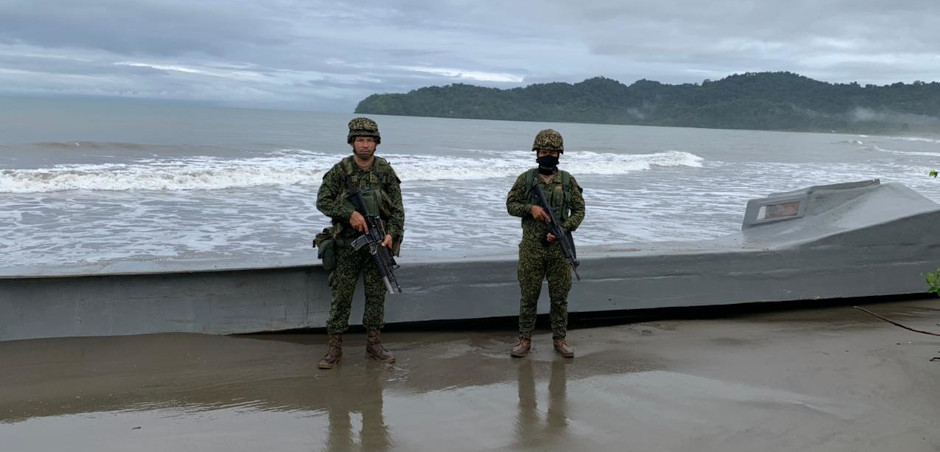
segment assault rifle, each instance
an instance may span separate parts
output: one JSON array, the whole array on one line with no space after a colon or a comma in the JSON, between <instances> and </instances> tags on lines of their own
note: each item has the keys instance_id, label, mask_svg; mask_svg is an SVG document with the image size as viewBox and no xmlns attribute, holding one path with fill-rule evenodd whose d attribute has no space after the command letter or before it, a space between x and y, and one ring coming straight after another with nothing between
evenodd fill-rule
<instances>
[{"instance_id":1,"label":"assault rifle","mask_svg":"<svg viewBox=\"0 0 940 452\"><path fill-rule=\"evenodd\" d=\"M370 253L382 277L389 294L403 293L392 270L399 268L387 247L381 245L386 235L382 219L377 215L369 215L358 186L347 180L347 189L349 193L349 198L359 212L365 219L368 226L368 231L353 241L351 245L356 251L368 244Z\"/></svg>"},{"instance_id":2,"label":"assault rifle","mask_svg":"<svg viewBox=\"0 0 940 452\"><path fill-rule=\"evenodd\" d=\"M561 246L564 256L568 259L574 273L578 281L582 280L577 270L580 264L576 256L576 251L571 233L566 231L562 228L562 224L552 209L539 185L535 183L531 190L535 194L538 205L543 208L550 217L550 221L545 221L550 233L554 236Z\"/></svg>"}]
</instances>

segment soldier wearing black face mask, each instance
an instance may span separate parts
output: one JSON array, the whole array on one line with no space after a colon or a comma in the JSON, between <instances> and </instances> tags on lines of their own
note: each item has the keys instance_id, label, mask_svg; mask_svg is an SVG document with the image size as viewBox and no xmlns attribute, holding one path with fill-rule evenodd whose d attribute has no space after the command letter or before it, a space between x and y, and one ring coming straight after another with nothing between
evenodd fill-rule
<instances>
[{"instance_id":1,"label":"soldier wearing black face mask","mask_svg":"<svg viewBox=\"0 0 940 452\"><path fill-rule=\"evenodd\" d=\"M557 170L557 166L559 162L559 153L548 150L536 150L539 154L536 160L539 166L538 171L540 175L553 175ZM543 151L545 155L542 155Z\"/></svg>"},{"instance_id":2,"label":"soldier wearing black face mask","mask_svg":"<svg viewBox=\"0 0 940 452\"><path fill-rule=\"evenodd\" d=\"M543 280L548 279L550 300L550 315L554 349L567 359L575 355L572 348L566 341L567 323L567 298L571 285L571 268L555 236L549 232L545 222L550 219L545 210L532 200L532 189L535 184L539 185L553 211L559 218L565 231L572 232L581 224L585 214L585 204L582 195L582 189L569 173L558 169L559 157L564 151L562 136L556 130L546 129L536 135L532 148L537 154L538 167L527 171L518 177L508 195L506 203L508 214L522 218L523 237L519 247L519 259L518 276L521 292L519 327L519 339L511 351L512 357L525 357L531 349L531 337L535 327L537 302L540 294Z\"/></svg>"}]
</instances>

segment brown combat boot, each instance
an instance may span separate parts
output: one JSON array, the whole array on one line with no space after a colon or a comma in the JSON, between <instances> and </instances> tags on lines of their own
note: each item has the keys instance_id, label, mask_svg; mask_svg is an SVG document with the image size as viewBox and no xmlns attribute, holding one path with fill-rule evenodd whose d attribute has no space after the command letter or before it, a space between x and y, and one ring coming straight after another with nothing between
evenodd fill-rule
<instances>
[{"instance_id":1,"label":"brown combat boot","mask_svg":"<svg viewBox=\"0 0 940 452\"><path fill-rule=\"evenodd\" d=\"M318 362L318 368L323 369L331 369L337 365L338 365L342 357L342 334L330 334L329 349L325 356Z\"/></svg>"},{"instance_id":2,"label":"brown combat boot","mask_svg":"<svg viewBox=\"0 0 940 452\"><path fill-rule=\"evenodd\" d=\"M553 338L554 349L562 356L565 358L574 358L574 353L573 348L566 342L565 338L559 338L555 337L557 338Z\"/></svg>"},{"instance_id":3,"label":"brown combat boot","mask_svg":"<svg viewBox=\"0 0 940 452\"><path fill-rule=\"evenodd\" d=\"M394 363L396 359L395 355L390 352L381 345L380 338L378 330L369 330L368 333L366 350L368 357L387 363Z\"/></svg>"},{"instance_id":4,"label":"brown combat boot","mask_svg":"<svg viewBox=\"0 0 940 452\"><path fill-rule=\"evenodd\" d=\"M521 358L526 356L530 352L531 348L531 338L522 337L520 336L517 343L512 347L510 354L513 357Z\"/></svg>"}]
</instances>

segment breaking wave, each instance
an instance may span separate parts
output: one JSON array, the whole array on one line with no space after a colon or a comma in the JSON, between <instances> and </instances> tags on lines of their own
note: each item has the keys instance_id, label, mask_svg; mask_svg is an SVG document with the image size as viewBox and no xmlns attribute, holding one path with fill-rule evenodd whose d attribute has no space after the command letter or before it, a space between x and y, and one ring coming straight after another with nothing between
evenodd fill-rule
<instances>
[{"instance_id":1,"label":"breaking wave","mask_svg":"<svg viewBox=\"0 0 940 452\"><path fill-rule=\"evenodd\" d=\"M319 184L323 175L337 160L336 154L302 150L285 150L262 156L237 159L209 156L151 159L143 159L121 163L55 165L49 168L0 170L0 193L27 193L78 190L121 191L146 190L150 191L213 190L270 185ZM458 156L381 153L392 162L402 181L477 180L515 176L534 164L533 153L524 151L470 151ZM660 167L701 167L703 159L693 154L677 151L635 155L584 151L563 156L561 167L577 175L618 175Z\"/></svg>"}]
</instances>

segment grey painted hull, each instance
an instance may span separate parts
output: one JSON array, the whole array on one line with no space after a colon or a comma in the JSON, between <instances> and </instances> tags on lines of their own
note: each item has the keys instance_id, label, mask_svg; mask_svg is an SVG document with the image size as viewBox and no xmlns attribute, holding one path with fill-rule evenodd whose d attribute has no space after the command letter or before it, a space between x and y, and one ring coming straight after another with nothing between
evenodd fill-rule
<instances>
[{"instance_id":1,"label":"grey painted hull","mask_svg":"<svg viewBox=\"0 0 940 452\"><path fill-rule=\"evenodd\" d=\"M940 262L940 206L901 185L868 181L775 194L748 203L742 233L716 240L693 243L626 244L619 247L594 247L580 250L582 281L574 283L568 302L571 313L897 295L927 292L923 273L935 270ZM68 272L57 269L0 269L0 340L79 336L122 335L173 332L224 334L324 327L328 317L330 298L327 275L317 263L277 262L263 268L225 267L210 263L135 262ZM492 318L518 315L519 294L514 251L505 250L461 255L425 255L402 259L398 277L406 293L386 296L386 323ZM362 316L362 290L360 284L350 321L355 325ZM544 294L539 312L548 312Z\"/></svg>"}]
</instances>

